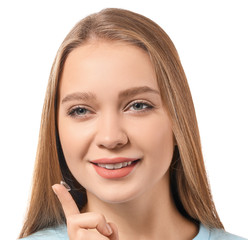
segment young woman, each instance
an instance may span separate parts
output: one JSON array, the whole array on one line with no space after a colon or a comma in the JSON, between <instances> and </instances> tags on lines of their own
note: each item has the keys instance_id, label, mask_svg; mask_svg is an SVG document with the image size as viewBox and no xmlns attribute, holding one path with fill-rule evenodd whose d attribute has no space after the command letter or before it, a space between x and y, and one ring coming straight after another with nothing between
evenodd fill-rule
<instances>
[{"instance_id":1,"label":"young woman","mask_svg":"<svg viewBox=\"0 0 248 240\"><path fill-rule=\"evenodd\" d=\"M126 10L116 9L106 9L98 13L93 14L80 21L67 36L59 49L51 71L43 111L38 149L30 204L20 238L30 239L69 239L73 240L108 239L132 240L143 239L194 239L198 240L209 239L243 239L225 232L214 205L206 175L201 149L200 140L194 108L188 84L175 47L165 32L155 23L143 16ZM62 179L65 183L57 185Z\"/></svg>"}]
</instances>

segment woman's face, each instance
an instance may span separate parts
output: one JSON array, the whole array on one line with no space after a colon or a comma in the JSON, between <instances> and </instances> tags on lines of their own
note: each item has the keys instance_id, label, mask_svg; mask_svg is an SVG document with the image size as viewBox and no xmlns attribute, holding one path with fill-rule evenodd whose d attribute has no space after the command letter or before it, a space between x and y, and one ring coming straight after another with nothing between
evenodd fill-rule
<instances>
[{"instance_id":1,"label":"woman's face","mask_svg":"<svg viewBox=\"0 0 248 240\"><path fill-rule=\"evenodd\" d=\"M171 124L166 111L163 106L154 70L148 55L145 51L137 47L117 42L96 41L74 49L69 55L65 64L59 87L58 122L59 135L64 155L68 166L74 176L85 189L102 201L114 203L126 202L135 198L161 184L168 183L168 170L172 158L174 145Z\"/></svg>"}]
</instances>

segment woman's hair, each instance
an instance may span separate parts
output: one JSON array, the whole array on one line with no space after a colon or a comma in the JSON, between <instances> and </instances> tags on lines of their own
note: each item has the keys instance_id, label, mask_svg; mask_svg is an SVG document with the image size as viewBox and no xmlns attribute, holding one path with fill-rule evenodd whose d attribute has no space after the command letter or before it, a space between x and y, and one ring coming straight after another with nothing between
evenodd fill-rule
<instances>
[{"instance_id":1,"label":"woman's hair","mask_svg":"<svg viewBox=\"0 0 248 240\"><path fill-rule=\"evenodd\" d=\"M30 201L24 225L19 237L24 237L44 228L56 226L65 222L65 217L61 205L50 187L64 179L72 188L71 193L80 210L87 201L85 190L72 175L66 164L61 147L56 124L57 106L58 86L65 62L71 51L80 46L94 40L117 41L137 46L147 52L155 69L157 80L163 102L171 119L176 145L170 169L170 187L178 210L187 218L195 222L200 222L209 227L223 228L213 202L204 164L197 121L190 91L176 48L166 33L155 23L142 15L126 10L110 8L88 16L76 24L62 43L58 51L51 70L43 108L38 146Z\"/></svg>"}]
</instances>

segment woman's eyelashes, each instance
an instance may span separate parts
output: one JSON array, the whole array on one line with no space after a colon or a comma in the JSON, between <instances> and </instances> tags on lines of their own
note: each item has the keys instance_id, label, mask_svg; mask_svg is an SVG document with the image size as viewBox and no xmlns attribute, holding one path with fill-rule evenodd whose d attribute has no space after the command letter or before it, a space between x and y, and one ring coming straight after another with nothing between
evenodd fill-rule
<instances>
[{"instance_id":1,"label":"woman's eyelashes","mask_svg":"<svg viewBox=\"0 0 248 240\"><path fill-rule=\"evenodd\" d=\"M133 111L138 113L142 113L146 111L148 111L154 108L154 106L150 105L152 104L145 102L147 101L136 100L138 101L134 101L130 103L129 103L125 109L129 109L129 111Z\"/></svg>"},{"instance_id":2,"label":"woman's eyelashes","mask_svg":"<svg viewBox=\"0 0 248 240\"><path fill-rule=\"evenodd\" d=\"M146 101L137 100L130 103L124 108L124 112L130 112L136 114L136 113L139 114L144 113L153 109L154 109L154 106ZM90 117L90 115L94 114L94 111L88 109L88 107L78 105L78 106L73 107L68 110L67 115L74 118L85 118Z\"/></svg>"},{"instance_id":3,"label":"woman's eyelashes","mask_svg":"<svg viewBox=\"0 0 248 240\"><path fill-rule=\"evenodd\" d=\"M90 114L94 113L85 107L81 106L77 106L75 107L74 107L70 109L68 109L70 110L66 113L70 116L74 118L83 118L89 115Z\"/></svg>"}]
</instances>

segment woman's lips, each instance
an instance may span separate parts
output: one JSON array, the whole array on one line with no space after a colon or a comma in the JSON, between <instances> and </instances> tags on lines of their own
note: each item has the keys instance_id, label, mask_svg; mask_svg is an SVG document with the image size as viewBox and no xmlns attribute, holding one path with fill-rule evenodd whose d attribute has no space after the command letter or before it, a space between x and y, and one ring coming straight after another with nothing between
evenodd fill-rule
<instances>
[{"instance_id":1,"label":"woman's lips","mask_svg":"<svg viewBox=\"0 0 248 240\"><path fill-rule=\"evenodd\" d=\"M109 179L115 179L124 177L131 173L140 159L134 158L111 158L113 159L101 158L103 159L98 159L91 162L98 175L99 175L104 178Z\"/></svg>"},{"instance_id":2,"label":"woman's lips","mask_svg":"<svg viewBox=\"0 0 248 240\"><path fill-rule=\"evenodd\" d=\"M118 157L114 158L103 158L90 161L91 163L102 164L110 164L119 163L133 161L140 159L138 158L129 158L121 157Z\"/></svg>"}]
</instances>

